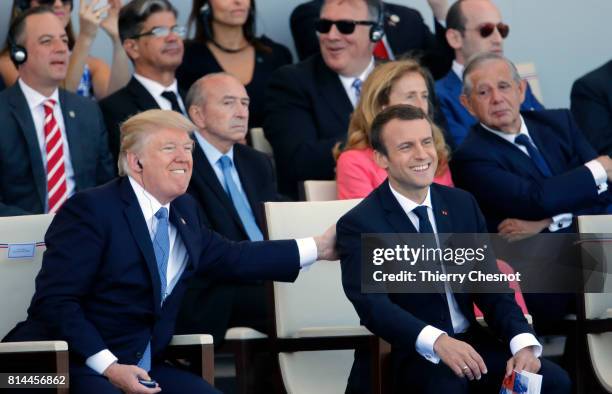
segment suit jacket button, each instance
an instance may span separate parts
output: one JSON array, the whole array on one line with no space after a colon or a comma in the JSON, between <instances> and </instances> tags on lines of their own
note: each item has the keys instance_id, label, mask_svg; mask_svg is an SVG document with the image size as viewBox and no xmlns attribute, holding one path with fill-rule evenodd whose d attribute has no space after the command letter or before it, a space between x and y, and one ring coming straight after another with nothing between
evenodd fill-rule
<instances>
[{"instance_id":1,"label":"suit jacket button","mask_svg":"<svg viewBox=\"0 0 612 394\"><path fill-rule=\"evenodd\" d=\"M135 355L138 360L139 360L143 357L143 353L141 352L136 352Z\"/></svg>"}]
</instances>

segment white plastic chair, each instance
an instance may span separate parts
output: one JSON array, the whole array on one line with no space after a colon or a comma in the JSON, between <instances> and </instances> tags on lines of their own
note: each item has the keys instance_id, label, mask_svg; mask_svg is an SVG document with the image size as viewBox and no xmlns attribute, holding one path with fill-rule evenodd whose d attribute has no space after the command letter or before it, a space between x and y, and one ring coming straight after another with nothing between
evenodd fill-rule
<instances>
[{"instance_id":1,"label":"white plastic chair","mask_svg":"<svg viewBox=\"0 0 612 394\"><path fill-rule=\"evenodd\" d=\"M520 77L528 82L534 95L541 104L544 105L544 102L541 89L538 75L536 69L535 64L531 62L522 63L516 64L517 69L519 73Z\"/></svg>"},{"instance_id":2,"label":"white plastic chair","mask_svg":"<svg viewBox=\"0 0 612 394\"><path fill-rule=\"evenodd\" d=\"M304 198L305 201L330 201L337 200L337 188L335 180L308 180L303 182Z\"/></svg>"}]
</instances>

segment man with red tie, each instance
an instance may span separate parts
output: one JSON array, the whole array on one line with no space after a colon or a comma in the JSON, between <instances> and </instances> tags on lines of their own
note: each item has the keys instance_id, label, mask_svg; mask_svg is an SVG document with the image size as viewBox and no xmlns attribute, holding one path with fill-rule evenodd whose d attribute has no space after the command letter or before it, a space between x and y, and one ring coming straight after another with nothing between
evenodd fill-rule
<instances>
[{"instance_id":1,"label":"man with red tie","mask_svg":"<svg viewBox=\"0 0 612 394\"><path fill-rule=\"evenodd\" d=\"M114 174L106 132L100 111L94 102L59 88L66 75L69 58L68 39L61 22L49 8L39 7L27 11L16 19L9 30L10 55L19 72L19 82L0 94L0 119L3 131L0 137L0 216L8 216L43 213L55 213L69 197L77 191L92 187L110 180Z\"/></svg>"}]
</instances>

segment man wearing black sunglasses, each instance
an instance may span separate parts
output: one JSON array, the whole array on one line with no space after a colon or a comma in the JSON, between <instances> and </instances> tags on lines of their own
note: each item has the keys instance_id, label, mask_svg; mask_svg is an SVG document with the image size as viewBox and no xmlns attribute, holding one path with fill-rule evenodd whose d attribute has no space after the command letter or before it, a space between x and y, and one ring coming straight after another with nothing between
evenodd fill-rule
<instances>
[{"instance_id":1,"label":"man wearing black sunglasses","mask_svg":"<svg viewBox=\"0 0 612 394\"><path fill-rule=\"evenodd\" d=\"M332 147L346 137L350 115L359 97L361 85L374 67L373 49L375 44L373 38L382 33L379 23L379 0L327 0L324 4L317 24L321 52L298 64L286 66L276 71L270 81L266 95L266 114L264 130L273 148L276 161L280 192L297 198L298 182L310 179L334 179L335 163L332 154Z\"/></svg>"},{"instance_id":2,"label":"man wearing black sunglasses","mask_svg":"<svg viewBox=\"0 0 612 394\"><path fill-rule=\"evenodd\" d=\"M116 162L119 151L119 125L133 114L150 109L164 109L186 114L184 102L184 93L178 89L175 73L183 58L183 39L186 33L185 27L177 24L177 11L168 0L135 0L125 5L121 10L119 17L119 34L126 52L133 63L135 73L127 85L100 102L101 107L109 134L110 148Z\"/></svg>"},{"instance_id":3,"label":"man wearing black sunglasses","mask_svg":"<svg viewBox=\"0 0 612 394\"><path fill-rule=\"evenodd\" d=\"M471 127L476 121L462 105L459 100L461 93L463 68L470 58L479 52L490 52L503 55L503 42L510 32L510 27L502 21L501 15L494 3L489 0L459 0L449 8L446 20L447 31L446 38L450 46L454 49L455 57L451 71L443 78L436 82L435 89L448 124L448 129L457 147L462 142ZM528 86L525 100L522 105L521 110L540 110L544 109L534 96Z\"/></svg>"}]
</instances>

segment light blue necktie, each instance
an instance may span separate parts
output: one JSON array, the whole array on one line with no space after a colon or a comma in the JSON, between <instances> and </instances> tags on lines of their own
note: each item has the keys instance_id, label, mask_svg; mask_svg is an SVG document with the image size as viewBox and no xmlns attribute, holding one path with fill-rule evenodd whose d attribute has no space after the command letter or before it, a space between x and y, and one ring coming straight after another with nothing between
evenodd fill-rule
<instances>
[{"instance_id":1,"label":"light blue necktie","mask_svg":"<svg viewBox=\"0 0 612 394\"><path fill-rule=\"evenodd\" d=\"M551 177L552 175L550 168L541 154L529 136L525 134L519 134L515 139L515 143L524 146L527 150L532 160L540 172L546 177Z\"/></svg>"},{"instance_id":2,"label":"light blue necktie","mask_svg":"<svg viewBox=\"0 0 612 394\"><path fill-rule=\"evenodd\" d=\"M168 211L166 207L161 207L155 214L157 221L157 226L153 241L153 247L157 265L160 281L160 286L162 305L166 296L167 280L167 270L169 255L169 248ZM139 360L138 365L141 368L147 371L151 370L151 342L149 341L141 359Z\"/></svg>"},{"instance_id":3,"label":"light blue necktie","mask_svg":"<svg viewBox=\"0 0 612 394\"><path fill-rule=\"evenodd\" d=\"M231 175L232 160L224 154L219 160L225 182L225 190L229 195L236 210L246 231L248 236L251 241L258 241L263 240L263 236L259 228L256 223L253 213L244 194L240 192Z\"/></svg>"},{"instance_id":4,"label":"light blue necktie","mask_svg":"<svg viewBox=\"0 0 612 394\"><path fill-rule=\"evenodd\" d=\"M351 85L355 91L356 95L357 101L359 101L361 92L362 84L363 82L358 78L356 78Z\"/></svg>"}]
</instances>

